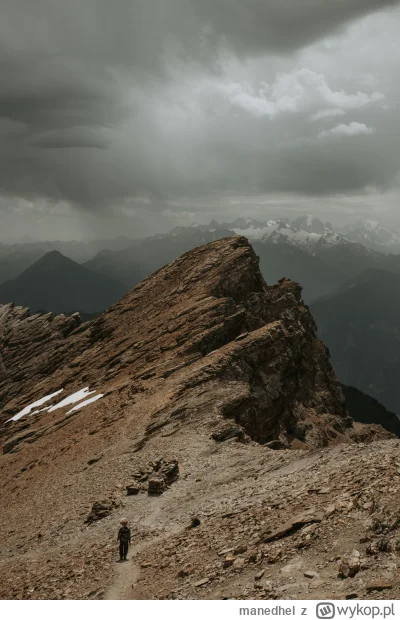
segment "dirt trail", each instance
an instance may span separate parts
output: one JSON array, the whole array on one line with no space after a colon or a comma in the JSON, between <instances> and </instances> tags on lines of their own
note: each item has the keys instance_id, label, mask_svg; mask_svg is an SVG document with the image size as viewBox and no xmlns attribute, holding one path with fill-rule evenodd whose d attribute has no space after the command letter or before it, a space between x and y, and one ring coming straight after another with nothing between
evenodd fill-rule
<instances>
[{"instance_id":1,"label":"dirt trail","mask_svg":"<svg viewBox=\"0 0 400 620\"><path fill-rule=\"evenodd\" d=\"M135 600L135 589L141 572L140 567L136 560L142 550L154 544L154 539L150 539L130 546L129 551L129 560L126 562L116 562L115 577L113 583L106 591L104 598L107 600ZM158 542L162 542L166 538L173 532L173 528L163 537L158 539Z\"/></svg>"},{"instance_id":2,"label":"dirt trail","mask_svg":"<svg viewBox=\"0 0 400 620\"><path fill-rule=\"evenodd\" d=\"M146 540L133 541L129 548L129 560L126 562L116 562L115 575L112 583L106 591L104 599L108 600L135 600L135 588L141 573L140 566L136 560L142 551L146 548L154 545L156 540L158 544L179 530L179 526L167 523L165 515L162 514L160 503L151 512L140 524L144 527L162 527L165 533L156 539L152 537ZM134 518L129 520L134 523Z\"/></svg>"},{"instance_id":3,"label":"dirt trail","mask_svg":"<svg viewBox=\"0 0 400 620\"><path fill-rule=\"evenodd\" d=\"M106 592L105 597L106 600L120 600L133 599L134 588L138 580L140 573L140 567L135 561L136 552L128 562L119 562L117 565L114 583L110 586Z\"/></svg>"}]
</instances>

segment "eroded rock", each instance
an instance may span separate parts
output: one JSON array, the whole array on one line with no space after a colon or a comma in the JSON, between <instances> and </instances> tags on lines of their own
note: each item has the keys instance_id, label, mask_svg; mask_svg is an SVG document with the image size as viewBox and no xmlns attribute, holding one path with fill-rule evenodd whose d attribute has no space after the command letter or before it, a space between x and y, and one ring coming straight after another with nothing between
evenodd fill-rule
<instances>
[{"instance_id":1,"label":"eroded rock","mask_svg":"<svg viewBox=\"0 0 400 620\"><path fill-rule=\"evenodd\" d=\"M266 543L276 540L295 532L304 526L309 524L322 522L323 514L310 510L311 511L306 511L295 516L273 531L267 533L262 536L261 540Z\"/></svg>"},{"instance_id":2,"label":"eroded rock","mask_svg":"<svg viewBox=\"0 0 400 620\"><path fill-rule=\"evenodd\" d=\"M344 579L345 578L352 578L360 571L361 567L361 559L360 552L354 549L350 554L341 559L339 566L339 576Z\"/></svg>"},{"instance_id":3,"label":"eroded rock","mask_svg":"<svg viewBox=\"0 0 400 620\"><path fill-rule=\"evenodd\" d=\"M111 514L114 509L118 507L117 503L113 501L109 502L105 501L102 501L93 503L91 510L89 514L86 519L86 523L90 524L107 517Z\"/></svg>"}]
</instances>

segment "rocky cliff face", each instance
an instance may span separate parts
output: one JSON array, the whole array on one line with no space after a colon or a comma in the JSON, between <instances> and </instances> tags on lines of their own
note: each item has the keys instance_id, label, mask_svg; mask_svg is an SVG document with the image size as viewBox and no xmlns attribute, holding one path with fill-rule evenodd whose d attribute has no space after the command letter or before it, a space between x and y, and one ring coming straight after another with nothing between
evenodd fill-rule
<instances>
[{"instance_id":1,"label":"rocky cliff face","mask_svg":"<svg viewBox=\"0 0 400 620\"><path fill-rule=\"evenodd\" d=\"M304 457L305 449L352 441L345 435L349 422L341 388L331 369L327 348L317 339L314 321L301 300L299 286L285 279L268 287L260 274L256 255L244 237L227 238L193 250L152 275L92 323L79 325L79 317L30 316L26 310L3 305L0 316L1 487L0 500L0 538L7 543L0 552L0 570L4 575L2 597L104 597L115 557L112 545L118 520L125 513L133 520L135 535L150 545L203 520L212 494L214 498L214 516L248 501L248 488L255 497L270 489L270 472ZM267 448L292 448L282 452Z\"/></svg>"}]
</instances>

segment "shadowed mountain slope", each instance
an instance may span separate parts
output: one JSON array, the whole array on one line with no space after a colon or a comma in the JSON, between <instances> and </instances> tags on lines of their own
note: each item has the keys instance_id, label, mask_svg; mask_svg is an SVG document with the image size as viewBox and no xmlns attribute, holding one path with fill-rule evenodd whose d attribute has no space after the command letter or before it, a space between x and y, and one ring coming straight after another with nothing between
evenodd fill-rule
<instances>
[{"instance_id":1,"label":"shadowed mountain slope","mask_svg":"<svg viewBox=\"0 0 400 620\"><path fill-rule=\"evenodd\" d=\"M342 385L343 392L345 396L347 408L351 417L357 422L365 424L379 424L389 432L400 438L400 418L394 413L389 411L375 399L370 396L351 386L346 386Z\"/></svg>"},{"instance_id":2,"label":"shadowed mountain slope","mask_svg":"<svg viewBox=\"0 0 400 620\"><path fill-rule=\"evenodd\" d=\"M0 285L0 303L12 302L18 305L30 307L33 312L42 311L61 313L67 313L81 310L86 313L102 311L122 296L127 290L125 286L106 275L94 273L65 256L55 249L43 256L16 278Z\"/></svg>"},{"instance_id":3,"label":"shadowed mountain slope","mask_svg":"<svg viewBox=\"0 0 400 620\"><path fill-rule=\"evenodd\" d=\"M332 356L332 363L339 378L343 383L354 386L377 399L391 411L400 412L400 385L398 379L400 368L400 275L372 268L353 278L335 292L312 303L310 307L318 326L319 335L329 348Z\"/></svg>"}]
</instances>

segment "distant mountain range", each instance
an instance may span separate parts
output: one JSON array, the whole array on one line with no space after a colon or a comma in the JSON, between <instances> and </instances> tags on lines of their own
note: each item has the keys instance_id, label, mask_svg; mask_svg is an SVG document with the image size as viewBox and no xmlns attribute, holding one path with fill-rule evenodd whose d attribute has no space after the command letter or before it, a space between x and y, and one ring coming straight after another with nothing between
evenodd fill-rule
<instances>
[{"instance_id":1,"label":"distant mountain range","mask_svg":"<svg viewBox=\"0 0 400 620\"><path fill-rule=\"evenodd\" d=\"M26 269L32 265L39 259L46 254L54 250L57 250L66 256L79 263L89 260L104 249L119 250L130 246L133 241L126 237L120 237L113 239L100 239L92 241L64 241L28 242L8 244L0 243L0 284L8 280L16 278Z\"/></svg>"},{"instance_id":2,"label":"distant mountain range","mask_svg":"<svg viewBox=\"0 0 400 620\"><path fill-rule=\"evenodd\" d=\"M277 242L281 241L297 245L313 253L327 247L336 245L359 244L371 250L385 254L400 253L400 233L395 227L388 228L376 221L365 219L360 220L340 231L336 231L330 222L323 222L318 218L307 214L291 221L287 218L276 220L261 221L248 218L239 218L230 223L224 223L223 226L245 236L251 241L257 240Z\"/></svg>"},{"instance_id":3,"label":"distant mountain range","mask_svg":"<svg viewBox=\"0 0 400 620\"><path fill-rule=\"evenodd\" d=\"M387 268L397 270L398 266L385 265L385 254L400 253L400 236L395 229L389 229L371 220L361 220L341 232L335 231L331 223L321 221L317 216L305 215L291 220L285 219L261 221L249 218L239 218L229 223L220 223L213 221L207 226L196 224L178 227L166 234L138 240L121 237L115 239L84 242L70 241L32 242L8 244L0 244L0 283L14 279L35 262L50 251L55 250L99 273L105 273L131 286L182 253L212 240L236 234L245 236L253 243L296 246L305 252L320 259L336 272L342 270L343 262L348 275L349 259L353 265L352 276L369 267ZM313 290L307 291L308 286L304 285L306 298L315 298ZM317 290L315 294L324 294L325 290ZM337 281L334 277L332 284L334 289ZM308 277L304 274L304 283ZM327 282L331 277L327 273Z\"/></svg>"},{"instance_id":4,"label":"distant mountain range","mask_svg":"<svg viewBox=\"0 0 400 620\"><path fill-rule=\"evenodd\" d=\"M132 243L130 247L117 251L105 250L84 264L88 269L113 277L131 288L153 272L190 249L217 239L234 235L243 235L249 239L260 259L261 270L268 283L272 283L285 276L297 281L302 285L304 299L309 303L317 298L333 291L346 282L349 277L357 275L370 268L386 269L400 273L400 259L372 250L359 243L347 239L343 234L335 233L331 224L324 223L316 217L304 216L295 220L291 223L287 220L271 220L264 222L247 218L241 218L229 223L220 224L214 220L207 226L196 224L186 227L177 227L169 233L152 237ZM295 228L295 224L304 228Z\"/></svg>"},{"instance_id":5,"label":"distant mountain range","mask_svg":"<svg viewBox=\"0 0 400 620\"><path fill-rule=\"evenodd\" d=\"M364 219L359 221L355 224L345 230L344 235L348 240L360 243L373 250L385 253L400 253L400 232L395 228L390 229L384 226L377 221Z\"/></svg>"},{"instance_id":6,"label":"distant mountain range","mask_svg":"<svg viewBox=\"0 0 400 620\"><path fill-rule=\"evenodd\" d=\"M127 288L122 284L105 275L94 273L56 251L52 251L43 256L15 279L6 282L0 285L0 303L14 302L16 305L27 306L34 312L41 312L68 313L79 311L90 314L102 311L117 300L127 292Z\"/></svg>"},{"instance_id":7,"label":"distant mountain range","mask_svg":"<svg viewBox=\"0 0 400 620\"><path fill-rule=\"evenodd\" d=\"M400 414L400 275L383 270L370 269L354 277L336 291L312 303L310 308L318 326L319 336L330 349L333 365L337 375L343 383L354 386L376 398L390 410Z\"/></svg>"},{"instance_id":8,"label":"distant mountain range","mask_svg":"<svg viewBox=\"0 0 400 620\"><path fill-rule=\"evenodd\" d=\"M237 234L243 235L251 241L259 241L265 243L288 243L302 248L312 253L318 248L336 244L346 243L347 241L343 236L335 233L329 223L325 225L320 219L307 216L294 220L291 224L287 219L271 220L264 222L253 220L249 218L241 218L236 220L230 224L224 224L223 227L228 227Z\"/></svg>"}]
</instances>

